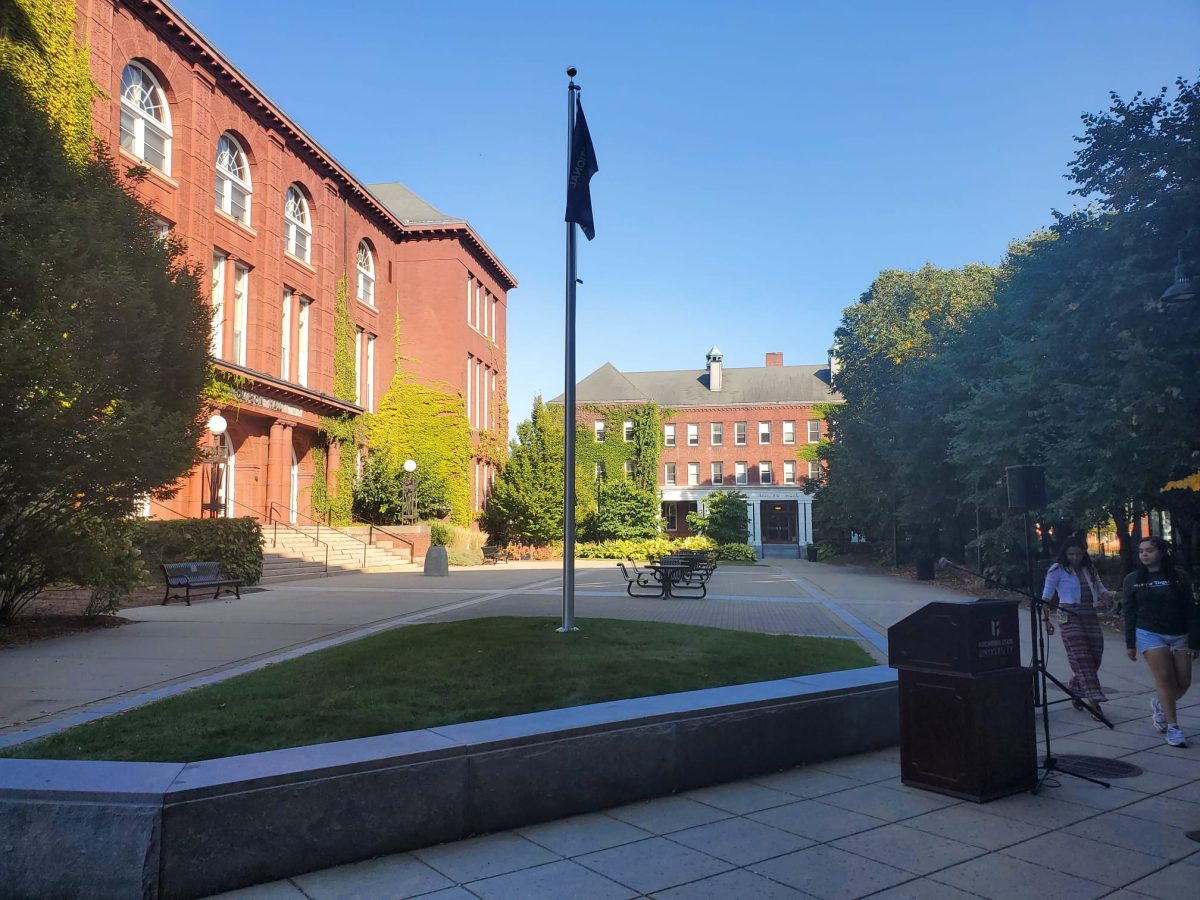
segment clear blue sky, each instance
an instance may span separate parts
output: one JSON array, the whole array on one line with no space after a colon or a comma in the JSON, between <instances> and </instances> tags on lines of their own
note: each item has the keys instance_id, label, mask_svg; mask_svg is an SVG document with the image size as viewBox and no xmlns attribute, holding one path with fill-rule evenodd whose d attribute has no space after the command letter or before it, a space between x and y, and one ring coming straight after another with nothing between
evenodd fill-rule
<instances>
[{"instance_id":1,"label":"clear blue sky","mask_svg":"<svg viewBox=\"0 0 1200 900\"><path fill-rule=\"evenodd\" d=\"M1106 109L1110 89L1127 96L1200 74L1200 0L998 0L983 2L811 2L429 3L352 0L173 0L178 9L313 137L365 182L400 180L441 210L467 218L522 284L508 299L509 399L513 424L527 416L534 393L552 396L562 391L566 66L575 65L601 171L591 181L597 239L579 242L578 376L608 361L625 370L702 368L708 347L719 344L727 366L761 365L765 351L783 351L787 363L823 362L841 315L882 269L999 261L1009 242L1051 222L1051 210L1072 206L1066 173L1084 112Z\"/></svg>"}]
</instances>

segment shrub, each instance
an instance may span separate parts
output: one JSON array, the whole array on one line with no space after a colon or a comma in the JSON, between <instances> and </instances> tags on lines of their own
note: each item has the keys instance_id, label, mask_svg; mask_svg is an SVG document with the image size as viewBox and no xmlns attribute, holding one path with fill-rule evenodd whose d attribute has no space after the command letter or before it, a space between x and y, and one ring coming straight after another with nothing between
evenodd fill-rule
<instances>
[{"instance_id":1,"label":"shrub","mask_svg":"<svg viewBox=\"0 0 1200 900\"><path fill-rule=\"evenodd\" d=\"M245 584L255 584L262 578L263 556L263 538L261 526L254 518L192 519L168 521L143 521L134 525L132 539L148 571L156 578L161 578L161 564L175 562L216 561L227 576L244 579Z\"/></svg>"},{"instance_id":2,"label":"shrub","mask_svg":"<svg viewBox=\"0 0 1200 900\"><path fill-rule=\"evenodd\" d=\"M481 551L473 549L460 549L453 547L447 547L447 556L448 564L452 566L470 566L481 565L483 561L483 556Z\"/></svg>"},{"instance_id":3,"label":"shrub","mask_svg":"<svg viewBox=\"0 0 1200 900\"><path fill-rule=\"evenodd\" d=\"M828 542L821 542L817 544L817 560L822 561L842 555L836 544Z\"/></svg>"},{"instance_id":4,"label":"shrub","mask_svg":"<svg viewBox=\"0 0 1200 900\"><path fill-rule=\"evenodd\" d=\"M747 544L741 543L731 543L718 546L718 556L719 560L754 562L757 558L754 548Z\"/></svg>"},{"instance_id":5,"label":"shrub","mask_svg":"<svg viewBox=\"0 0 1200 900\"><path fill-rule=\"evenodd\" d=\"M696 536L680 539L672 539L661 537L639 540L615 540L596 543L580 543L576 545L576 554L577 558L606 559L629 559L633 560L656 559L678 550L707 550L714 549L715 545L710 539Z\"/></svg>"},{"instance_id":6,"label":"shrub","mask_svg":"<svg viewBox=\"0 0 1200 900\"><path fill-rule=\"evenodd\" d=\"M445 546L450 542L452 535L451 527L440 521L434 521L429 523L430 531L430 542L432 546Z\"/></svg>"},{"instance_id":7,"label":"shrub","mask_svg":"<svg viewBox=\"0 0 1200 900\"><path fill-rule=\"evenodd\" d=\"M121 599L129 595L143 580L146 573L140 552L134 545L132 538L132 524L126 521L106 522L92 518L89 527L82 531L74 531L69 545L67 578L74 584L93 589L83 614L90 616L108 614L120 609Z\"/></svg>"},{"instance_id":8,"label":"shrub","mask_svg":"<svg viewBox=\"0 0 1200 900\"><path fill-rule=\"evenodd\" d=\"M686 516L689 528L698 534L709 537L718 544L744 544L748 539L748 507L746 495L738 491L716 491L710 495L707 501L707 514L690 513Z\"/></svg>"}]
</instances>

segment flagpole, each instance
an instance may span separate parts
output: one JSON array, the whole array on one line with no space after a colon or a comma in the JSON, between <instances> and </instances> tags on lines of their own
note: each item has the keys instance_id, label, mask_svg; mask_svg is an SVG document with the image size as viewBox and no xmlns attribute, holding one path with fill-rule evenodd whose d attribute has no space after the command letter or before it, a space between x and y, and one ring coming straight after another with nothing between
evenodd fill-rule
<instances>
[{"instance_id":1,"label":"flagpole","mask_svg":"<svg viewBox=\"0 0 1200 900\"><path fill-rule=\"evenodd\" d=\"M565 391L564 396L564 485L563 598L562 626L557 630L561 633L577 631L574 619L575 503L576 397L575 359L576 355L576 223L569 220L566 225ZM566 71L569 78L567 127L568 173L571 169L571 150L575 116L575 95L580 90L573 80L577 70L570 66Z\"/></svg>"}]
</instances>

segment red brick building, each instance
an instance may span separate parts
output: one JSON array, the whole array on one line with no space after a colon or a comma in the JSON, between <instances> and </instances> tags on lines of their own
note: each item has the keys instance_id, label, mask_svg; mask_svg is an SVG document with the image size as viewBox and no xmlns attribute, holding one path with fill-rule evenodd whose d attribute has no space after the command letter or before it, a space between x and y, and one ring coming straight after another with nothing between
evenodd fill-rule
<instances>
[{"instance_id":1,"label":"red brick building","mask_svg":"<svg viewBox=\"0 0 1200 900\"><path fill-rule=\"evenodd\" d=\"M812 541L812 496L804 491L805 478L818 476L818 463L801 459L801 449L815 445L828 433L818 405L842 401L830 386L830 366L784 365L783 353L767 353L763 367L725 369L721 352L715 346L707 353L705 370L622 372L607 363L577 384L577 403L604 406L653 402L672 414L664 419L663 448L659 464L658 480L664 528L672 536L687 535L686 513L702 508L708 495L718 490L738 490L749 497L749 541L764 555L795 555L801 546ZM625 435L596 434L597 440L629 440L630 422ZM592 421L598 416L581 410L580 421Z\"/></svg>"},{"instance_id":2,"label":"red brick building","mask_svg":"<svg viewBox=\"0 0 1200 900\"><path fill-rule=\"evenodd\" d=\"M230 426L222 439L229 458L222 491L225 514L302 519L310 514L309 492L313 479L327 476L315 470L313 448L323 442L316 425L321 417L372 412L391 381L397 348L421 380L444 383L463 395L472 429L508 434L503 415L507 293L517 282L466 220L443 214L399 184L364 185L322 148L167 3L158 0L78 0L77 30L89 52L92 75L107 96L93 102L94 126L121 171L138 164L148 171L135 190L160 219L163 233L184 241L189 258L203 268L213 309L212 353L218 369L239 378L239 405L220 410ZM355 333L357 397L352 403L333 397L335 293L344 274ZM199 471L186 478L174 500L149 510L154 515L198 516L207 493ZM478 511L492 475L481 458L472 464L472 501ZM337 467L334 444L328 472Z\"/></svg>"}]
</instances>

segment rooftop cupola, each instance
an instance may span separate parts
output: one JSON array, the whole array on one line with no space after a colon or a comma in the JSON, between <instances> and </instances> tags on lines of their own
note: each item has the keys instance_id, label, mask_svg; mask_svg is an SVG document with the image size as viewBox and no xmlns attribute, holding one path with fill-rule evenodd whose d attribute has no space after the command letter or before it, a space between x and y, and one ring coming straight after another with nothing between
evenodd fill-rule
<instances>
[{"instance_id":1,"label":"rooftop cupola","mask_svg":"<svg viewBox=\"0 0 1200 900\"><path fill-rule=\"evenodd\" d=\"M720 350L714 345L707 354L708 384L709 390L716 392L721 391L722 387L723 365L723 356Z\"/></svg>"}]
</instances>

